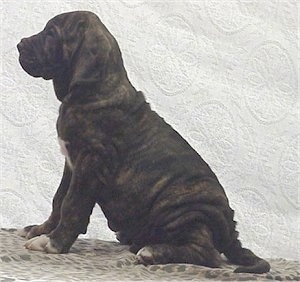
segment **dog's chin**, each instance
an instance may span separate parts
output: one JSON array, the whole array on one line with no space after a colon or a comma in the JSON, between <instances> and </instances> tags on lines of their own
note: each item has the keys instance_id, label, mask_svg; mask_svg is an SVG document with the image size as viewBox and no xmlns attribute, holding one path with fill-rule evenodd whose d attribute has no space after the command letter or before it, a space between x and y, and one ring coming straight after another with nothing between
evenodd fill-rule
<instances>
[{"instance_id":1,"label":"dog's chin","mask_svg":"<svg viewBox=\"0 0 300 282\"><path fill-rule=\"evenodd\" d=\"M46 80L50 80L53 79L53 75L49 74L42 74L44 75L39 76Z\"/></svg>"},{"instance_id":2,"label":"dog's chin","mask_svg":"<svg viewBox=\"0 0 300 282\"><path fill-rule=\"evenodd\" d=\"M25 72L26 72L30 75L36 78L38 77L42 77L42 76L41 72L39 68L35 62L29 62L22 58L24 57L20 56L19 61L21 65Z\"/></svg>"},{"instance_id":3,"label":"dog's chin","mask_svg":"<svg viewBox=\"0 0 300 282\"><path fill-rule=\"evenodd\" d=\"M27 61L22 60L22 59L21 55L19 61L23 69L31 76L37 78L42 78L46 80L50 80L54 78L53 77L52 73L49 73L41 67L37 63L33 62L28 63Z\"/></svg>"}]
</instances>

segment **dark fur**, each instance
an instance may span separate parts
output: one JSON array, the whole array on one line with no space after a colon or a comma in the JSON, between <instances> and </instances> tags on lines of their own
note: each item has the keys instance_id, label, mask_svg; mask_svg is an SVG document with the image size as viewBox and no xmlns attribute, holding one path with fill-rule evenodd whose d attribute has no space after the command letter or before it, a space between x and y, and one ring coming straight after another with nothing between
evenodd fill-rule
<instances>
[{"instance_id":1,"label":"dark fur","mask_svg":"<svg viewBox=\"0 0 300 282\"><path fill-rule=\"evenodd\" d=\"M27 239L45 233L50 237L52 245L61 253L68 252L78 235L86 232L90 215L95 204L99 204L108 220L109 227L116 232L121 243L129 244L134 253L147 245L152 256L141 259L144 264L163 263L190 263L216 267L220 266L220 253L224 253L231 262L242 265L235 272L252 272L261 273L269 271L270 267L268 263L241 246L235 226L233 210L229 207L228 200L223 189L215 175L204 161L178 133L150 108L142 93L136 91L127 78L118 44L95 14L88 12L74 12L60 15L49 21L41 33L22 40L18 46L21 66L32 76L53 79L55 93L61 104L57 125L58 136L68 142L68 150L73 166L72 170L66 163L62 180L53 201L53 210L48 220L41 225L26 227Z\"/></svg>"}]
</instances>

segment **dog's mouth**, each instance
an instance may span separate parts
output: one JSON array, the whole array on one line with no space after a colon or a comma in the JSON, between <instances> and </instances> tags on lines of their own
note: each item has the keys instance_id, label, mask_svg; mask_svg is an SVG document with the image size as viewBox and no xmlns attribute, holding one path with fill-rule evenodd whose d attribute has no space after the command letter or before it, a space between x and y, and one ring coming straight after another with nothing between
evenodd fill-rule
<instances>
[{"instance_id":1,"label":"dog's mouth","mask_svg":"<svg viewBox=\"0 0 300 282\"><path fill-rule=\"evenodd\" d=\"M26 72L30 75L37 78L37 77L41 77L47 80L53 79L53 73L58 72L59 72L60 67L57 65L52 65L48 62L46 62L42 59L45 58L34 49L38 49L36 45L31 44L26 40L28 39L22 39L20 43L16 45L19 52L19 60L20 64L25 71Z\"/></svg>"},{"instance_id":2,"label":"dog's mouth","mask_svg":"<svg viewBox=\"0 0 300 282\"><path fill-rule=\"evenodd\" d=\"M29 60L24 56L20 54L19 61L23 69L30 75L34 77L41 77L41 75L39 69L34 61L30 60Z\"/></svg>"},{"instance_id":3,"label":"dog's mouth","mask_svg":"<svg viewBox=\"0 0 300 282\"><path fill-rule=\"evenodd\" d=\"M30 75L36 78L41 77L45 79L45 80L49 80L52 79L52 75L51 71L47 69L47 67L43 65L38 56L35 55L34 49L29 47L29 45L25 44L21 41L17 46L17 48L19 52L19 60L20 64L25 71Z\"/></svg>"},{"instance_id":4,"label":"dog's mouth","mask_svg":"<svg viewBox=\"0 0 300 282\"><path fill-rule=\"evenodd\" d=\"M34 54L34 52L30 51L29 50L28 46L22 40L17 46L17 48L19 52L19 61L23 69L30 75L34 77L41 77L41 70L39 65L38 59Z\"/></svg>"}]
</instances>

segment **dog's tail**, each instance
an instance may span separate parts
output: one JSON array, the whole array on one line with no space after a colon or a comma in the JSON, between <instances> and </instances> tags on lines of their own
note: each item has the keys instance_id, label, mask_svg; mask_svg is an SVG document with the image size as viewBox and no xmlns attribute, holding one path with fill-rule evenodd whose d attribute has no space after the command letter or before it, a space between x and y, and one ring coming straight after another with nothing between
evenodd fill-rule
<instances>
[{"instance_id":1,"label":"dog's tail","mask_svg":"<svg viewBox=\"0 0 300 282\"><path fill-rule=\"evenodd\" d=\"M233 241L224 253L224 254L228 259L231 262L235 264L242 265L234 270L235 273L256 273L260 274L264 273L269 272L270 268L270 264L268 262L261 258L257 256L251 251L248 249L242 247L241 243L237 238L237 236L236 237L234 241ZM235 231L236 235L239 233Z\"/></svg>"}]
</instances>

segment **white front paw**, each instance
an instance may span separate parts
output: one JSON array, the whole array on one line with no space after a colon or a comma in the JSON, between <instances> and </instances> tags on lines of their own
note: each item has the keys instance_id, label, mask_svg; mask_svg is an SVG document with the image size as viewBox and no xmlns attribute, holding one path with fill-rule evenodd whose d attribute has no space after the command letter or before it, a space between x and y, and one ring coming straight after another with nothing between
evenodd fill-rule
<instances>
[{"instance_id":1,"label":"white front paw","mask_svg":"<svg viewBox=\"0 0 300 282\"><path fill-rule=\"evenodd\" d=\"M56 248L52 246L50 239L47 235L41 235L36 237L35 237L27 241L24 246L26 246L24 247L30 250L37 251L38 251L56 254L56 253L60 253L59 252Z\"/></svg>"}]
</instances>

